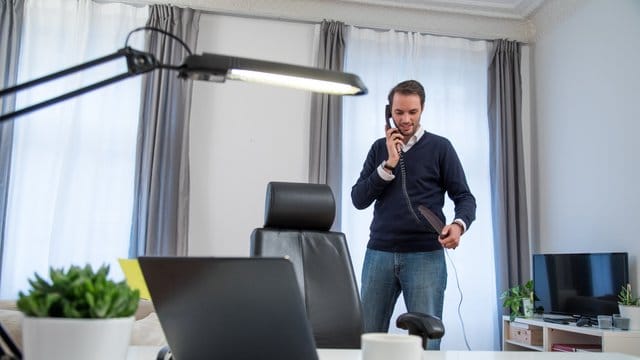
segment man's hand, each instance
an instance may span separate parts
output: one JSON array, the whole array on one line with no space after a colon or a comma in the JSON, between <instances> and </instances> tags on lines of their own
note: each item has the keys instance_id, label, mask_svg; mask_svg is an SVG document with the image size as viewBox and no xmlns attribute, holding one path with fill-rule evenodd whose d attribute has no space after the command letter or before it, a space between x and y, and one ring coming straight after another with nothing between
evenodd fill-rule
<instances>
[{"instance_id":1,"label":"man's hand","mask_svg":"<svg viewBox=\"0 0 640 360\"><path fill-rule=\"evenodd\" d=\"M453 249L457 248L460 242L461 236L463 230L461 225L454 222L454 223L447 225L443 228L442 232L439 238L439 241L443 247L449 249Z\"/></svg>"},{"instance_id":2,"label":"man's hand","mask_svg":"<svg viewBox=\"0 0 640 360\"><path fill-rule=\"evenodd\" d=\"M386 130L386 143L388 154L387 164L395 168L399 161L399 150L402 149L403 143L403 137L399 131L395 128L389 128L387 125Z\"/></svg>"}]
</instances>

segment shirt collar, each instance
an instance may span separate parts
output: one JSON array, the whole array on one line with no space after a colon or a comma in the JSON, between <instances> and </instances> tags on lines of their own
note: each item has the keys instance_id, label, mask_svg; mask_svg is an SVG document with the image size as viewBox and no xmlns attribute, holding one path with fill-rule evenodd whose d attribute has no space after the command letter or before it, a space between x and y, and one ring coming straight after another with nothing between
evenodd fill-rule
<instances>
[{"instance_id":1,"label":"shirt collar","mask_svg":"<svg viewBox=\"0 0 640 360\"><path fill-rule=\"evenodd\" d=\"M406 147L410 147L417 143L424 134L425 132L421 126L420 126L415 133L409 140L405 145Z\"/></svg>"}]
</instances>

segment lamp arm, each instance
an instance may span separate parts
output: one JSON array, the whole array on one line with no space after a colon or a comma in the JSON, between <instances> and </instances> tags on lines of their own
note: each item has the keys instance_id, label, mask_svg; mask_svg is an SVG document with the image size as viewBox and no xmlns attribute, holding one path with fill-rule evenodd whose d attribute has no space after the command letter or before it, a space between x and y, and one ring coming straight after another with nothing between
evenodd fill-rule
<instances>
[{"instance_id":1,"label":"lamp arm","mask_svg":"<svg viewBox=\"0 0 640 360\"><path fill-rule=\"evenodd\" d=\"M125 47L112 54L71 67L52 74L48 75L20 84L4 89L0 89L0 98L56 79L65 76L84 70L97 65L122 57L126 58L128 71L101 81L69 92L27 107L5 114L0 115L0 122L2 122L51 105L130 77L145 73L164 66L158 62L152 54L136 50L129 47Z\"/></svg>"}]
</instances>

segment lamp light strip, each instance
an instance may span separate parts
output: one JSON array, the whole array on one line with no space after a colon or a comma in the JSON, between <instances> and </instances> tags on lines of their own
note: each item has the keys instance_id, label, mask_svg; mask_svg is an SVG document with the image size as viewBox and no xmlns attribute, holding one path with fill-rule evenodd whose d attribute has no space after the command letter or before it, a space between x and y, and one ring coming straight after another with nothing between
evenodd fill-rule
<instances>
[{"instance_id":1,"label":"lamp light strip","mask_svg":"<svg viewBox=\"0 0 640 360\"><path fill-rule=\"evenodd\" d=\"M269 73L247 70L231 69L227 75L227 79L238 80L282 86L293 88L337 95L351 95L356 94L361 90L353 86L346 84L322 80Z\"/></svg>"}]
</instances>

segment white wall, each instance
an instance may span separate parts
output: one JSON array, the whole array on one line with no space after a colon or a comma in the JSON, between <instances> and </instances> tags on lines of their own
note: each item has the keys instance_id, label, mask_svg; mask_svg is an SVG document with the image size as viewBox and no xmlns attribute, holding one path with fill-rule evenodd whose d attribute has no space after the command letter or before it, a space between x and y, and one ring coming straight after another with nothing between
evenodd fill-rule
<instances>
[{"instance_id":1,"label":"white wall","mask_svg":"<svg viewBox=\"0 0 640 360\"><path fill-rule=\"evenodd\" d=\"M265 191L268 181L307 181L308 177L310 92L240 82L212 83L199 81L194 83L191 117L191 186L189 255L249 256L249 238L252 230L263 225ZM314 25L297 23L202 14L196 53L209 52L305 65L313 64Z\"/></svg>"},{"instance_id":2,"label":"white wall","mask_svg":"<svg viewBox=\"0 0 640 360\"><path fill-rule=\"evenodd\" d=\"M640 164L638 136L640 129L640 0L595 0L573 1L548 1L534 18L538 33L533 50L534 86L533 162L534 184L532 191L534 250L538 252L572 252L629 251L632 284L638 289L640 245L637 236L637 219L640 214Z\"/></svg>"}]
</instances>

